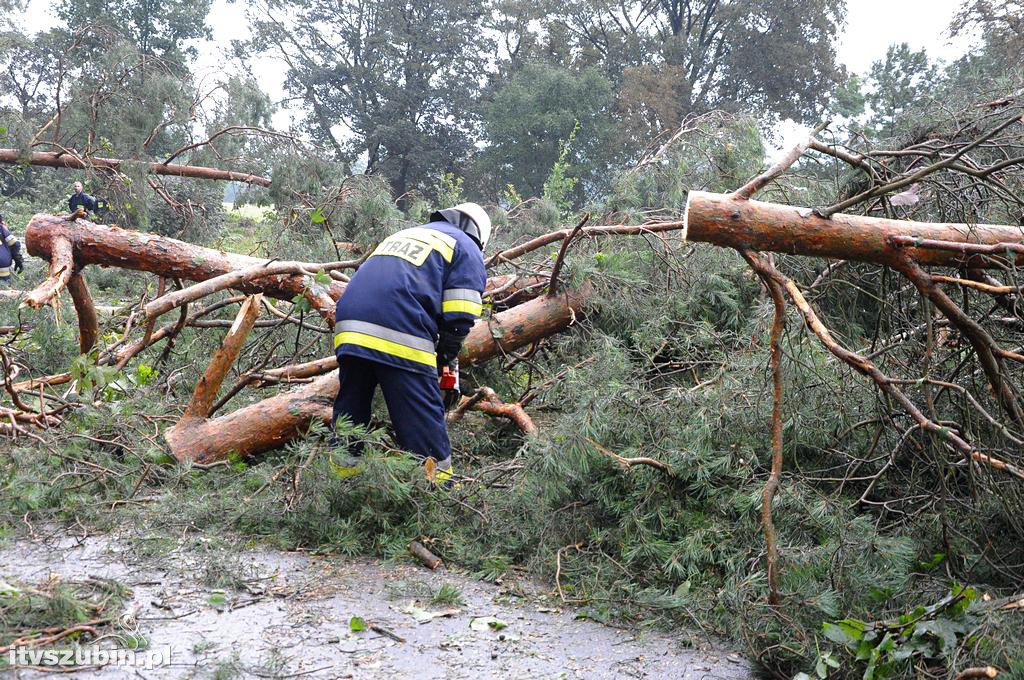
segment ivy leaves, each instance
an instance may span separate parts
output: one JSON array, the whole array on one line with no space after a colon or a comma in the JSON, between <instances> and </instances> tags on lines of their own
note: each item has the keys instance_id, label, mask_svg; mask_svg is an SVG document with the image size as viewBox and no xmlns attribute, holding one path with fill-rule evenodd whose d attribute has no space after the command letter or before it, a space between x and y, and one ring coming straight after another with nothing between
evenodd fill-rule
<instances>
[{"instance_id":1,"label":"ivy leaves","mask_svg":"<svg viewBox=\"0 0 1024 680\"><path fill-rule=\"evenodd\" d=\"M852 617L822 625L822 633L825 638L843 647L864 665L863 680L883 680L901 675L907 661L915 657L934 659L951 657L966 636L978 625L977 616L970 614L970 605L980 597L974 588L955 585L949 595L938 603L929 607L920 606L891 621L867 622ZM819 655L815 670L819 678L828 677L828 668L839 668L830 655Z\"/></svg>"}]
</instances>

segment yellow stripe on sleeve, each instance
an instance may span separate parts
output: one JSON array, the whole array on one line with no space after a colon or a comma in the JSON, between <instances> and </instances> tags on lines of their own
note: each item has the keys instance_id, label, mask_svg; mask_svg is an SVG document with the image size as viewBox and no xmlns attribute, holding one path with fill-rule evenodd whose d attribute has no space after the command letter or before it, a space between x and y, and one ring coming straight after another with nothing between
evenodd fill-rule
<instances>
[{"instance_id":1,"label":"yellow stripe on sleeve","mask_svg":"<svg viewBox=\"0 0 1024 680\"><path fill-rule=\"evenodd\" d=\"M482 304L466 300L447 300L442 302L442 313L459 312L470 314L479 317L482 313Z\"/></svg>"}]
</instances>

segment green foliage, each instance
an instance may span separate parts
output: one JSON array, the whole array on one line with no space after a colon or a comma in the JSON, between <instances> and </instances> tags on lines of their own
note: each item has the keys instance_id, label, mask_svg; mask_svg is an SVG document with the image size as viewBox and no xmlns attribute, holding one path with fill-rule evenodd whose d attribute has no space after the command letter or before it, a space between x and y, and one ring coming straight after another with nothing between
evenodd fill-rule
<instances>
[{"instance_id":1,"label":"green foliage","mask_svg":"<svg viewBox=\"0 0 1024 680\"><path fill-rule=\"evenodd\" d=\"M982 623L979 617L970 613L971 607L979 597L977 591L969 587L956 586L947 598L929 607L920 606L890 622L867 622L857 619L847 619L823 624L822 633L824 637L844 648L854 655L858 666L863 666L863 678L870 680L882 680L895 677L904 677L909 673L913 663L921 658L951 660L960 649L962 639Z\"/></svg>"},{"instance_id":2,"label":"green foliage","mask_svg":"<svg viewBox=\"0 0 1024 680\"><path fill-rule=\"evenodd\" d=\"M837 88L834 101L831 107L834 112L847 117L857 117L864 113L867 100L863 91L863 83L861 77L856 74L850 74L845 84Z\"/></svg>"},{"instance_id":3,"label":"green foliage","mask_svg":"<svg viewBox=\"0 0 1024 680\"><path fill-rule=\"evenodd\" d=\"M80 355L71 362L70 373L72 377L76 382L79 394L89 394L95 390L104 390L115 378L119 372L113 367L97 365L97 352L84 355Z\"/></svg>"},{"instance_id":4,"label":"green foliage","mask_svg":"<svg viewBox=\"0 0 1024 680\"><path fill-rule=\"evenodd\" d=\"M38 635L41 630L57 626L60 630L91 621L101 621L93 626L109 630L114 627L131 593L130 589L114 580L91 577L84 581L64 581L56 578L40 584L10 583L0 580L0 645L9 645L16 639ZM6 655L0 661L0 669L7 663ZM72 635L65 643L75 639L79 635Z\"/></svg>"},{"instance_id":5,"label":"green foliage","mask_svg":"<svg viewBox=\"0 0 1024 680\"><path fill-rule=\"evenodd\" d=\"M596 186L604 183L607 178L599 176L604 139L607 135L611 102L611 85L597 70L592 68L577 72L551 65L537 63L528 65L511 80L496 91L485 112L484 124L489 144L480 154L476 170L495 197L511 184L528 196L548 196L549 175L560 172L560 184L553 189L561 193L553 199L561 210L564 201L578 202L582 195L574 191L577 181Z\"/></svg>"},{"instance_id":6,"label":"green foliage","mask_svg":"<svg viewBox=\"0 0 1024 680\"><path fill-rule=\"evenodd\" d=\"M930 95L938 75L934 66L930 64L924 51L912 52L906 42L889 47L884 60L875 62L872 66L869 79L872 88L865 98L873 113L871 122L883 136L891 136L903 130L899 126L903 113L914 104L920 104L922 99Z\"/></svg>"},{"instance_id":7,"label":"green foliage","mask_svg":"<svg viewBox=\"0 0 1024 680\"><path fill-rule=\"evenodd\" d=\"M690 190L729 192L762 169L765 159L765 149L755 120L748 117L716 113L692 120L693 132L681 137L667 148L658 158L627 171L616 179L604 204L607 210L620 214L623 219L631 222L642 221L647 211L679 216L685 208L686 196Z\"/></svg>"},{"instance_id":8,"label":"green foliage","mask_svg":"<svg viewBox=\"0 0 1024 680\"><path fill-rule=\"evenodd\" d=\"M436 194L436 202L439 207L444 207L456 205L464 201L464 179L452 173L443 173L439 179Z\"/></svg>"},{"instance_id":9,"label":"green foliage","mask_svg":"<svg viewBox=\"0 0 1024 680\"><path fill-rule=\"evenodd\" d=\"M571 166L567 160L579 129L578 122L567 138L559 143L559 154L543 186L542 198L551 203L557 208L560 217L566 217L572 205L571 195L579 180L568 175Z\"/></svg>"},{"instance_id":10,"label":"green foliage","mask_svg":"<svg viewBox=\"0 0 1024 680\"><path fill-rule=\"evenodd\" d=\"M186 47L187 41L198 38L208 38L212 35L205 22L213 0L164 0L158 2L123 0L60 0L57 10L58 15L68 26L99 25L120 33L133 42L143 54L160 56L166 59L182 59L183 54L195 56L195 47Z\"/></svg>"},{"instance_id":11,"label":"green foliage","mask_svg":"<svg viewBox=\"0 0 1024 680\"><path fill-rule=\"evenodd\" d=\"M333 212L324 213L330 217L336 236L367 246L378 242L395 231L398 226L403 223L404 216L395 204L385 182L378 177L370 176L361 177L357 176L345 184L352 190L340 206L333 207Z\"/></svg>"},{"instance_id":12,"label":"green foliage","mask_svg":"<svg viewBox=\"0 0 1024 680\"><path fill-rule=\"evenodd\" d=\"M437 605L463 605L464 603L461 592L458 587L445 583L440 586L438 590L431 598L431 603Z\"/></svg>"}]
</instances>

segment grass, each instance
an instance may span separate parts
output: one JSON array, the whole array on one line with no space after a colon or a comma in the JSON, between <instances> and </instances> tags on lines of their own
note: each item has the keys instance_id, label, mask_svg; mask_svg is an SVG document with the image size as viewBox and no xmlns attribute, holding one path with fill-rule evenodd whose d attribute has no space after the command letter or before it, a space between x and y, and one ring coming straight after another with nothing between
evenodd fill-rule
<instances>
[{"instance_id":1,"label":"grass","mask_svg":"<svg viewBox=\"0 0 1024 680\"><path fill-rule=\"evenodd\" d=\"M226 214L224 226L213 246L231 252L261 256L270 255L267 251L268 243L275 241L274 224L275 210L273 206L258 206L247 204L230 209Z\"/></svg>"},{"instance_id":2,"label":"grass","mask_svg":"<svg viewBox=\"0 0 1024 680\"><path fill-rule=\"evenodd\" d=\"M34 584L0 582L0 646L10 645L14 640L39 639L79 625L89 624L100 632L110 632L116 629L118 619L131 592L127 587L114 580L94 578L64 581L56 576L45 582ZM75 633L62 639L63 645L80 637L83 633ZM6 655L0 655L0 665L7 659Z\"/></svg>"},{"instance_id":3,"label":"grass","mask_svg":"<svg viewBox=\"0 0 1024 680\"><path fill-rule=\"evenodd\" d=\"M465 604L460 589L450 583L445 583L440 586L438 590L431 599L431 603L437 605L441 605L460 606Z\"/></svg>"}]
</instances>

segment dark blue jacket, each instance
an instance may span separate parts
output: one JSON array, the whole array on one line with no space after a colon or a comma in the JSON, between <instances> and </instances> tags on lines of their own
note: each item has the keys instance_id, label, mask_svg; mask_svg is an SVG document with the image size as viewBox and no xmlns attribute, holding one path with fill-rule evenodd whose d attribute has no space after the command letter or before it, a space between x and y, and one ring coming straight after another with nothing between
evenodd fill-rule
<instances>
[{"instance_id":1,"label":"dark blue jacket","mask_svg":"<svg viewBox=\"0 0 1024 680\"><path fill-rule=\"evenodd\" d=\"M0 278L6 279L11 275L10 268L13 262L13 254L19 251L21 246L19 241L10 231L6 226L0 223Z\"/></svg>"},{"instance_id":2,"label":"dark blue jacket","mask_svg":"<svg viewBox=\"0 0 1024 680\"><path fill-rule=\"evenodd\" d=\"M355 356L416 372L437 376L435 346L440 332L465 336L481 313L486 276L482 253L473 239L448 222L436 221L425 225L400 231L384 240L354 274L337 304L334 346L337 356Z\"/></svg>"},{"instance_id":3,"label":"dark blue jacket","mask_svg":"<svg viewBox=\"0 0 1024 680\"><path fill-rule=\"evenodd\" d=\"M69 209L70 212L75 212L79 206L81 206L88 211L95 212L97 206L95 198L83 192L80 194L72 194L68 201Z\"/></svg>"}]
</instances>

